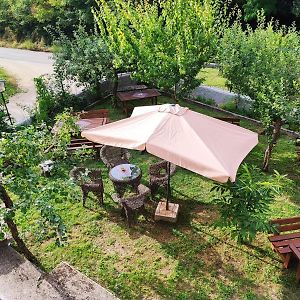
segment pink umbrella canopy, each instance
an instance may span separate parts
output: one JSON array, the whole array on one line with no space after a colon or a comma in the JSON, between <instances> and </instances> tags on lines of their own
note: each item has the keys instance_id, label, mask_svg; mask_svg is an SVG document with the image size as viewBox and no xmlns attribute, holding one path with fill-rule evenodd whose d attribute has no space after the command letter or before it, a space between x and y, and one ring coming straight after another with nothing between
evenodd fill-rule
<instances>
[{"instance_id":1,"label":"pink umbrella canopy","mask_svg":"<svg viewBox=\"0 0 300 300\"><path fill-rule=\"evenodd\" d=\"M131 117L112 123L106 125L83 131L82 136L94 142L119 147L138 150L146 150L150 153L163 159L211 179L223 183L229 180L234 182L238 168L241 163L246 156L258 143L258 134L251 131L190 110L177 105L165 104L167 105L148 106L135 108Z\"/></svg>"}]
</instances>

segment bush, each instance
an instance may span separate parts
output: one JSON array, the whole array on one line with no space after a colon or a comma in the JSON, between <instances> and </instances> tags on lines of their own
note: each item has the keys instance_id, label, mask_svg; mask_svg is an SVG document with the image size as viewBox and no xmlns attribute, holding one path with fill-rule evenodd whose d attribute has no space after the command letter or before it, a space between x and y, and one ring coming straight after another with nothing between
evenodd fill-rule
<instances>
[{"instance_id":1,"label":"bush","mask_svg":"<svg viewBox=\"0 0 300 300\"><path fill-rule=\"evenodd\" d=\"M229 182L225 184L217 184L211 189L218 193L216 200L219 206L220 216L217 226L226 227L230 230L232 236L237 239L238 242L251 242L256 236L257 232L268 232L273 229L269 223L269 204L273 201L275 196L279 191L281 187L281 181L283 177L275 171L275 175L268 181L265 176L257 167L243 164L240 172L235 183Z\"/></svg>"},{"instance_id":2,"label":"bush","mask_svg":"<svg viewBox=\"0 0 300 300\"><path fill-rule=\"evenodd\" d=\"M8 123L7 122L7 118L8 120L7 116L4 111L0 108L0 136L1 138L1 133L7 131L8 131L9 127Z\"/></svg>"},{"instance_id":3,"label":"bush","mask_svg":"<svg viewBox=\"0 0 300 300\"><path fill-rule=\"evenodd\" d=\"M72 108L75 110L79 110L83 109L85 103L83 99L74 96L65 91L64 87L54 78L39 77L34 79L35 84L37 92L37 106L35 114L36 122L40 123L44 122L50 125L54 123L54 118L56 114L63 112L67 108Z\"/></svg>"},{"instance_id":4,"label":"bush","mask_svg":"<svg viewBox=\"0 0 300 300\"><path fill-rule=\"evenodd\" d=\"M86 30L83 26L79 26L73 33L72 39L61 32L59 36L54 42L54 68L55 74L60 75L63 81L67 80L88 88L97 94L97 93L101 92L101 81L109 79L114 79L115 73L112 56L103 41L99 36L86 32Z\"/></svg>"},{"instance_id":5,"label":"bush","mask_svg":"<svg viewBox=\"0 0 300 300\"><path fill-rule=\"evenodd\" d=\"M225 110L228 111L236 113L240 112L238 111L237 102L234 98L233 100L227 101L229 102L221 103L219 106L220 108Z\"/></svg>"},{"instance_id":6,"label":"bush","mask_svg":"<svg viewBox=\"0 0 300 300\"><path fill-rule=\"evenodd\" d=\"M216 103L214 99L209 98L205 98L201 96L198 96L197 98L197 102L198 101L205 104L213 106L216 106Z\"/></svg>"}]
</instances>

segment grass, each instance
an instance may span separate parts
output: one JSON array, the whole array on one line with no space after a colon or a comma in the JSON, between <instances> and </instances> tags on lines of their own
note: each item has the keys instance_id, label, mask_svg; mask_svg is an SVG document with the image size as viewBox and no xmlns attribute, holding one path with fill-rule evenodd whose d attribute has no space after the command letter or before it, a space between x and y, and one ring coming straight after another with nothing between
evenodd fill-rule
<instances>
[{"instance_id":1,"label":"grass","mask_svg":"<svg viewBox=\"0 0 300 300\"><path fill-rule=\"evenodd\" d=\"M200 71L196 78L199 79L204 79L203 84L209 86L217 87L223 89L228 90L228 88L226 86L226 79L220 75L219 70L215 68L204 68L204 69Z\"/></svg>"},{"instance_id":2,"label":"grass","mask_svg":"<svg viewBox=\"0 0 300 300\"><path fill-rule=\"evenodd\" d=\"M6 97L7 98L12 96L18 92L19 92L19 88L18 88L16 79L11 75L7 73L4 69L0 67L0 79L2 79L6 80L6 84L5 87L6 89L4 94Z\"/></svg>"},{"instance_id":3,"label":"grass","mask_svg":"<svg viewBox=\"0 0 300 300\"><path fill-rule=\"evenodd\" d=\"M69 156L62 165L57 166L57 172L53 176L68 179L68 173L74 165L93 166L102 168L105 190L104 207L98 206L96 199L92 197L87 201L88 209L82 207L80 189L77 187L78 197L71 202L53 203L60 212L69 230L68 244L64 247L57 247L54 237L48 236L41 241L31 231L36 228L36 213L32 210L25 215L17 214L17 219L25 238L31 249L49 272L61 261L67 261L91 278L115 293L122 299L223 299L242 299L246 300L263 299L280 299L295 300L300 298L300 287L295 281L295 270L283 270L279 257L272 250L266 234L259 234L252 246L238 245L226 232L214 227L218 213L210 192L213 182L187 170L179 169L171 179L173 202L180 204L181 209L178 224L157 223L152 220L157 201L165 195L162 190L155 200L147 205L147 218L139 217L136 225L131 228L127 228L126 221L120 216L120 210L112 200L113 186L108 177L107 170L101 161L95 160L90 156L75 157ZM279 196L272 206L270 218L299 214L300 186L300 169L296 164L295 146L288 137L283 136L276 146L271 163L271 171L275 169L289 177L292 187ZM131 151L131 161L142 169L143 177L141 182L147 185L148 179L147 171L149 164L158 159L148 154L141 154L136 151ZM260 135L260 143L246 159L246 162L258 165L262 163L263 151L266 145L266 137ZM197 111L211 115L215 113L187 103L181 103ZM114 121L124 116L119 109L113 109L111 116ZM255 130L260 129L242 120L242 126ZM97 108L110 108L110 103L104 103ZM169 99L161 97L160 102L169 102Z\"/></svg>"}]
</instances>

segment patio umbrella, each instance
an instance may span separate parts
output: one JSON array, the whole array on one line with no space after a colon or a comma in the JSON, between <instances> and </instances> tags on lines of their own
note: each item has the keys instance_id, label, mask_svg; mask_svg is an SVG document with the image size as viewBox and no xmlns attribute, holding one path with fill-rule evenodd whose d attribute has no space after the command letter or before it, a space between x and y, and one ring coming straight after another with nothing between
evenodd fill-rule
<instances>
[{"instance_id":1,"label":"patio umbrella","mask_svg":"<svg viewBox=\"0 0 300 300\"><path fill-rule=\"evenodd\" d=\"M82 136L94 142L100 143L112 146L138 150L144 150L167 161L219 182L235 181L237 170L242 161L258 142L258 134L248 130L193 111L178 105L166 104L167 105L148 106L135 108L131 117L115 122L88 130L81 132ZM168 192L167 205L169 200L169 194Z\"/></svg>"}]
</instances>

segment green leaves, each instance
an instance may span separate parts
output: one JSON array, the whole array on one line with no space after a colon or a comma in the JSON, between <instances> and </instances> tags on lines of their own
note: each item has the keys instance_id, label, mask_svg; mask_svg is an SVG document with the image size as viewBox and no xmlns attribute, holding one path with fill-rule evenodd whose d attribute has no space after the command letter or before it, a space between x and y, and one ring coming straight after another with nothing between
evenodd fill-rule
<instances>
[{"instance_id":1,"label":"green leaves","mask_svg":"<svg viewBox=\"0 0 300 300\"><path fill-rule=\"evenodd\" d=\"M55 41L56 49L54 53L54 69L57 76L61 76L61 82L72 81L87 87L96 92L100 92L100 82L106 79L112 79L114 75L113 62L113 58L109 50L100 37L94 34L86 32L86 28L83 26L79 26L73 33L73 37L70 38L61 32L59 36Z\"/></svg>"},{"instance_id":2,"label":"green leaves","mask_svg":"<svg viewBox=\"0 0 300 300\"><path fill-rule=\"evenodd\" d=\"M36 127L32 126L28 126L10 133L5 133L0 141L0 167L2 174L1 182L8 191L13 195L14 203L14 210L0 210L0 232L2 232L1 225L1 218L13 218L16 209L25 214L32 207L39 213L40 219L38 223L41 236L50 233L55 234L57 238L57 243L62 244L66 238L66 228L59 214L53 207L53 203L61 203L65 201L70 201L78 198L74 189L74 184L60 173L59 164L66 156L66 149L70 141L71 133L76 133L78 129L75 125L76 117L71 116L69 112L65 112L57 116L56 120L61 124L54 134L43 124ZM41 175L39 164L48 159L54 160L54 167L51 180Z\"/></svg>"},{"instance_id":3,"label":"green leaves","mask_svg":"<svg viewBox=\"0 0 300 300\"><path fill-rule=\"evenodd\" d=\"M246 164L241 166L241 170L237 177L237 181L234 183L229 182L226 184L216 184L211 190L217 193L215 200L219 207L220 214L220 218L217 225L229 228L233 237L237 239L238 242L251 242L255 237L257 232L267 232L271 230L268 218L269 218L269 205L280 191L283 177L277 172L267 181L257 167L251 166L251 167Z\"/></svg>"},{"instance_id":4,"label":"green leaves","mask_svg":"<svg viewBox=\"0 0 300 300\"><path fill-rule=\"evenodd\" d=\"M237 93L251 97L254 101L254 108L259 118L267 127L271 125L273 121L278 119L285 120L290 118L290 113L295 107L299 106L300 98L299 100L300 89L297 83L300 77L300 68L299 64L300 58L300 38L299 34L294 27L280 27L272 22L264 23L264 16L260 16L258 27L254 30L248 26L244 32L240 24L236 22L231 28L226 29L220 45L219 57L222 73L228 79L233 90Z\"/></svg>"},{"instance_id":5,"label":"green leaves","mask_svg":"<svg viewBox=\"0 0 300 300\"><path fill-rule=\"evenodd\" d=\"M155 1L151 4L147 2L138 3L131 1L113 0L115 1L98 0L99 10L94 11L101 35L114 57L114 64L116 68L125 67L133 72L133 77L140 81L174 92L175 96L180 92L185 92L200 84L195 78L201 68L210 58L214 49L216 34L214 28L215 17L213 8L209 1L200 2L195 0L179 0Z\"/></svg>"}]
</instances>

